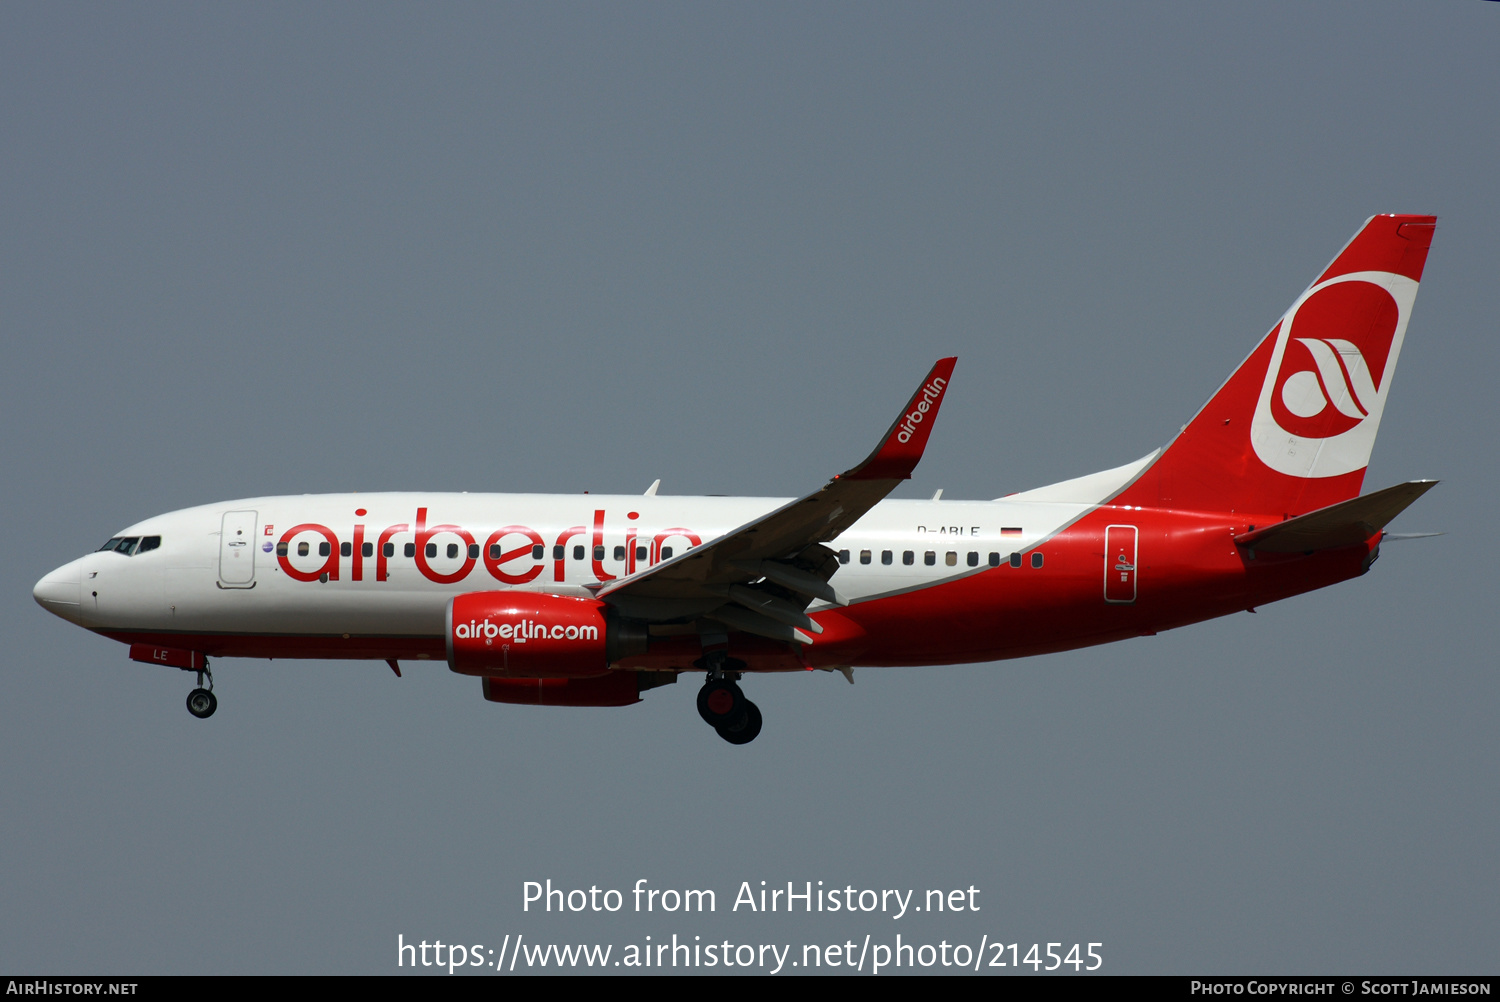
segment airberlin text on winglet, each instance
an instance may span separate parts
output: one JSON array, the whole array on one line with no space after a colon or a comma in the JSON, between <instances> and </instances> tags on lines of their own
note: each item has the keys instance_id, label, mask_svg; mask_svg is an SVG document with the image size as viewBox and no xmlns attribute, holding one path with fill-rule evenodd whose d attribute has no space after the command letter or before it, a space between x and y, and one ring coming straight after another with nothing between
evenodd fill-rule
<instances>
[{"instance_id":1,"label":"airberlin text on winglet","mask_svg":"<svg viewBox=\"0 0 1500 1002\"><path fill-rule=\"evenodd\" d=\"M908 480L924 451L957 361L956 357L946 357L936 362L894 423L889 428L876 451L857 467L842 475L861 480Z\"/></svg>"},{"instance_id":2,"label":"airberlin text on winglet","mask_svg":"<svg viewBox=\"0 0 1500 1002\"><path fill-rule=\"evenodd\" d=\"M934 378L923 387L915 408L908 413L898 427L897 441L903 444L908 443L917 430L917 426L925 419L926 413L934 407L936 402L941 396L947 384L947 380L940 376Z\"/></svg>"}]
</instances>

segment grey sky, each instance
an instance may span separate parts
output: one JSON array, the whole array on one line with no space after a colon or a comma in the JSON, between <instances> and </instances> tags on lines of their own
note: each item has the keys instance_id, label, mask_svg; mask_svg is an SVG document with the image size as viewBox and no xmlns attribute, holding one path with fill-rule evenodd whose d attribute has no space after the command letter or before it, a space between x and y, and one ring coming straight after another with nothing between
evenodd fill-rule
<instances>
[{"instance_id":1,"label":"grey sky","mask_svg":"<svg viewBox=\"0 0 1500 1002\"><path fill-rule=\"evenodd\" d=\"M1 502L12 533L0 619L8 643L0 735L0 968L8 972L393 972L396 936L496 943L507 933L620 943L677 934L801 943L877 935L1103 943L1108 972L1494 972L1498 924L1495 572L1485 541L1496 494L1498 8L1465 4L1189 5L6 5L0 8ZM219 661L220 713L205 724L183 710L189 675L128 662L124 648L49 617L30 600L33 581L142 516L258 494L355 490L584 491L796 495L863 456L934 358L957 353L960 362L925 461L901 496L991 497L1123 463L1161 444L1202 403L1367 215L1437 212L1439 226L1366 488L1427 476L1445 480L1394 526L1450 535L1388 546L1369 577L1249 614L1112 647L1002 664L749 680L767 723L755 745L730 748L697 720L688 681L611 712L498 707L439 665L395 679L382 664ZM963 918L750 917L725 911L741 880L924 889L978 885L983 912ZM564 885L713 887L721 912L705 919L523 917L520 882L550 877Z\"/></svg>"}]
</instances>

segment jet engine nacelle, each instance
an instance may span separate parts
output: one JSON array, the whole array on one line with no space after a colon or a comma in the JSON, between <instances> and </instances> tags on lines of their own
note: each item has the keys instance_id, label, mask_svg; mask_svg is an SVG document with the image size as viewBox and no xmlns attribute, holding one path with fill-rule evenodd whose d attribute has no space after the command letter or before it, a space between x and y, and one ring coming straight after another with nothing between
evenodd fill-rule
<instances>
[{"instance_id":1,"label":"jet engine nacelle","mask_svg":"<svg viewBox=\"0 0 1500 1002\"><path fill-rule=\"evenodd\" d=\"M449 601L446 619L447 653L450 670L464 674L510 678L556 678L600 676L613 661L647 652L647 636L645 624L618 618L613 609L598 600L521 591L497 591L462 594Z\"/></svg>"},{"instance_id":2,"label":"jet engine nacelle","mask_svg":"<svg viewBox=\"0 0 1500 1002\"><path fill-rule=\"evenodd\" d=\"M482 679L484 699L494 702L517 704L563 706L623 706L640 702L639 671L615 670L594 678L502 678L487 676Z\"/></svg>"}]
</instances>

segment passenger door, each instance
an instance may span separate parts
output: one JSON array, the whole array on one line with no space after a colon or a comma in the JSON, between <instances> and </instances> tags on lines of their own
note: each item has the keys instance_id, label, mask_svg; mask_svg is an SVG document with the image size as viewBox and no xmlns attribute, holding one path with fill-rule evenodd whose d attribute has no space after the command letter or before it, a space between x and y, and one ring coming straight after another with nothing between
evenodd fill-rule
<instances>
[{"instance_id":1,"label":"passenger door","mask_svg":"<svg viewBox=\"0 0 1500 1002\"><path fill-rule=\"evenodd\" d=\"M254 588L254 567L256 543L255 532L257 521L257 511L231 511L224 514L222 519L219 570L219 587L224 588Z\"/></svg>"}]
</instances>

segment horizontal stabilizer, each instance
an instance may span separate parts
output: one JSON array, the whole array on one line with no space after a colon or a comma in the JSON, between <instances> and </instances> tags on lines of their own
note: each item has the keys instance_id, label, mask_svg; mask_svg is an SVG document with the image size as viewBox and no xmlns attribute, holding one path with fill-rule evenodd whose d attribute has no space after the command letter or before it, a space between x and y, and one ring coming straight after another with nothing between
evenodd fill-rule
<instances>
[{"instance_id":1,"label":"horizontal stabilizer","mask_svg":"<svg viewBox=\"0 0 1500 1002\"><path fill-rule=\"evenodd\" d=\"M1309 552L1362 544L1378 532L1406 508L1438 483L1434 479L1401 484L1333 505L1236 536L1235 545L1255 551L1271 553Z\"/></svg>"}]
</instances>

